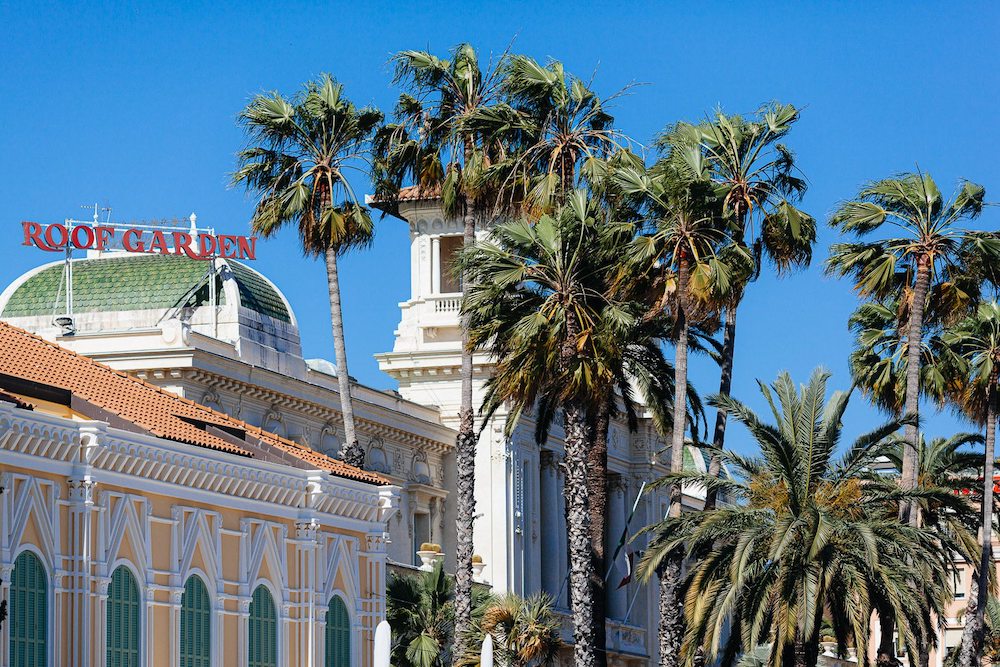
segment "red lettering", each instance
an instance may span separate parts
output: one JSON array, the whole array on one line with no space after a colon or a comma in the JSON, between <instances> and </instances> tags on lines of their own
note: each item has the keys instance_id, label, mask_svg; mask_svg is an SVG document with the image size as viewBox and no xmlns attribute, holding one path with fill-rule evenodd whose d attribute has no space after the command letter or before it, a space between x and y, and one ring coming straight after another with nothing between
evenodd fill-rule
<instances>
[{"instance_id":1,"label":"red lettering","mask_svg":"<svg viewBox=\"0 0 1000 667\"><path fill-rule=\"evenodd\" d=\"M216 240L214 236L206 234L199 234L198 238L200 255L203 258L208 258L215 254L216 250Z\"/></svg>"},{"instance_id":2,"label":"red lettering","mask_svg":"<svg viewBox=\"0 0 1000 667\"><path fill-rule=\"evenodd\" d=\"M255 253L256 237L245 237L241 236L236 238L239 254L239 259L255 260Z\"/></svg>"},{"instance_id":3,"label":"red lettering","mask_svg":"<svg viewBox=\"0 0 1000 667\"><path fill-rule=\"evenodd\" d=\"M74 227L71 232L71 241L73 246L79 249L89 249L94 246L96 239L96 235L94 231L90 226L85 225ZM81 241L81 231L86 238L85 242Z\"/></svg>"},{"instance_id":4,"label":"red lettering","mask_svg":"<svg viewBox=\"0 0 1000 667\"><path fill-rule=\"evenodd\" d=\"M114 238L115 232L115 228L108 226L97 226L96 228L97 240L96 249L102 251L106 249L109 243Z\"/></svg>"},{"instance_id":5,"label":"red lettering","mask_svg":"<svg viewBox=\"0 0 1000 667\"><path fill-rule=\"evenodd\" d=\"M189 257L195 259L203 259L194 251L192 238L190 234L183 232L172 232L174 244L174 255L180 255L185 254Z\"/></svg>"},{"instance_id":6,"label":"red lettering","mask_svg":"<svg viewBox=\"0 0 1000 667\"><path fill-rule=\"evenodd\" d=\"M236 258L236 249L235 237L228 235L219 235L218 240L219 256L223 258Z\"/></svg>"},{"instance_id":7,"label":"red lettering","mask_svg":"<svg viewBox=\"0 0 1000 667\"><path fill-rule=\"evenodd\" d=\"M158 252L165 255L169 253L166 237L162 231L154 231L148 247L148 252L152 253L154 252Z\"/></svg>"},{"instance_id":8,"label":"red lettering","mask_svg":"<svg viewBox=\"0 0 1000 667\"><path fill-rule=\"evenodd\" d=\"M122 241L123 247L126 251L141 253L146 251L145 245L141 239L141 232L136 229L129 229L124 233Z\"/></svg>"},{"instance_id":9,"label":"red lettering","mask_svg":"<svg viewBox=\"0 0 1000 667\"><path fill-rule=\"evenodd\" d=\"M61 224L51 224L46 227L44 235L45 241L53 250L62 249L68 244L68 232L65 226ZM58 232L59 237L59 241L55 241L53 232Z\"/></svg>"},{"instance_id":10,"label":"red lettering","mask_svg":"<svg viewBox=\"0 0 1000 667\"><path fill-rule=\"evenodd\" d=\"M28 246L35 246L46 251L56 251L59 249L50 246L43 241L41 237L42 233L42 227L39 223L27 221L23 221L22 224L24 235L24 240L23 245Z\"/></svg>"}]
</instances>

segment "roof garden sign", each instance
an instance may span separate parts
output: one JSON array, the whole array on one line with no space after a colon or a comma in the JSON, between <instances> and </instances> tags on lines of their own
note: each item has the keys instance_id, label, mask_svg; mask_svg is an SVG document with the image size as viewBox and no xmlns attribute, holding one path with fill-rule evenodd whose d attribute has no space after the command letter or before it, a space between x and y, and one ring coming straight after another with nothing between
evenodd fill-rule
<instances>
[{"instance_id":1,"label":"roof garden sign","mask_svg":"<svg viewBox=\"0 0 1000 667\"><path fill-rule=\"evenodd\" d=\"M38 248L45 251L71 253L74 249L91 251L100 253L122 251L132 253L180 255L199 260L210 260L216 258L254 260L256 253L256 237L216 234L210 229L200 229L196 227L196 216L191 214L189 228L169 224L151 225L131 224L127 226L87 221L67 220L63 223L44 224L30 221L22 221L23 245Z\"/></svg>"}]
</instances>

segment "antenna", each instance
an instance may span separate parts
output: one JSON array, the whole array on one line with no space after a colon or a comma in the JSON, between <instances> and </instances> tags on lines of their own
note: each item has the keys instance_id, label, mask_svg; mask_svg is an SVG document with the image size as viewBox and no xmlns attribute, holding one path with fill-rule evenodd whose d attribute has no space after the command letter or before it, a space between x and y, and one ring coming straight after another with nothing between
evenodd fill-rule
<instances>
[{"instance_id":1,"label":"antenna","mask_svg":"<svg viewBox=\"0 0 1000 667\"><path fill-rule=\"evenodd\" d=\"M110 223L112 209L110 205L102 206L95 202L94 204L81 205L81 208L88 210L92 210L93 214L92 218L95 225L99 224L100 213L105 213L105 224Z\"/></svg>"}]
</instances>

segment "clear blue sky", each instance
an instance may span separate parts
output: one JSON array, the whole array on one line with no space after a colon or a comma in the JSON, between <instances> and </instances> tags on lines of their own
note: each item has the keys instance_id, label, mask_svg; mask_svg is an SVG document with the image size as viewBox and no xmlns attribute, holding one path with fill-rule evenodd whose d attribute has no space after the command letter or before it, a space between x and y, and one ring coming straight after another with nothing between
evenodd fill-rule
<instances>
[{"instance_id":1,"label":"clear blue sky","mask_svg":"<svg viewBox=\"0 0 1000 667\"><path fill-rule=\"evenodd\" d=\"M387 60L398 49L427 48L441 54L458 41L471 41L482 53L499 52L515 37L514 49L542 59L559 58L571 72L595 77L594 87L606 96L631 82L645 83L613 108L620 128L643 143L677 119L697 120L718 104L731 112L750 112L772 98L804 106L803 118L789 139L811 186L803 207L824 222L837 201L853 194L864 181L920 165L949 190L961 177L984 183L990 200L1000 200L1000 95L1000 11L994 3L824 2L551 3L547 2L477 3L288 2L58 3L0 1L0 219L8 235L0 244L0 287L51 256L18 245L19 220L57 221L82 214L80 204L110 202L118 219L178 217L197 212L200 223L231 233L245 232L252 203L226 184L242 139L234 118L253 93L270 88L292 93L304 81L326 70L342 80L353 100L390 109L395 97ZM849 385L847 318L857 302L847 283L823 277L821 265L833 236L824 226L812 269L782 280L766 277L753 286L741 310L734 393L757 404L755 378L770 380L783 368L802 381L817 364L833 370L835 387ZM408 242L404 223L387 218L379 223L375 247L345 260L342 281L351 373L370 386L390 387L371 355L390 349L400 301L408 294ZM260 245L257 266L286 292L299 318L306 355L332 358L324 275L320 263L299 257L293 234ZM853 434L875 423L876 415L856 398L848 430ZM696 364L695 379L704 394L716 389L717 373L703 361ZM927 423L931 434L955 428L951 417L939 414ZM986 212L983 223L1000 228L1000 208Z\"/></svg>"}]
</instances>

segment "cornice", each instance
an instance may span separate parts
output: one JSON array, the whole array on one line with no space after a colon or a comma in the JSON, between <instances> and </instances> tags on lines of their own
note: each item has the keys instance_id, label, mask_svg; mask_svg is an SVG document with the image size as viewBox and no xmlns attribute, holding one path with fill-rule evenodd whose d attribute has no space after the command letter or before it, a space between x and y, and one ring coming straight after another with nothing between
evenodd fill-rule
<instances>
[{"instance_id":1,"label":"cornice","mask_svg":"<svg viewBox=\"0 0 1000 667\"><path fill-rule=\"evenodd\" d=\"M202 369L191 369L183 372L185 378L216 390L230 391L277 406L314 417L319 421L340 423L342 419L341 412L325 405L307 400ZM367 434L438 454L444 455L454 450L454 443L450 441L439 441L360 416L356 414L355 418Z\"/></svg>"}]
</instances>

